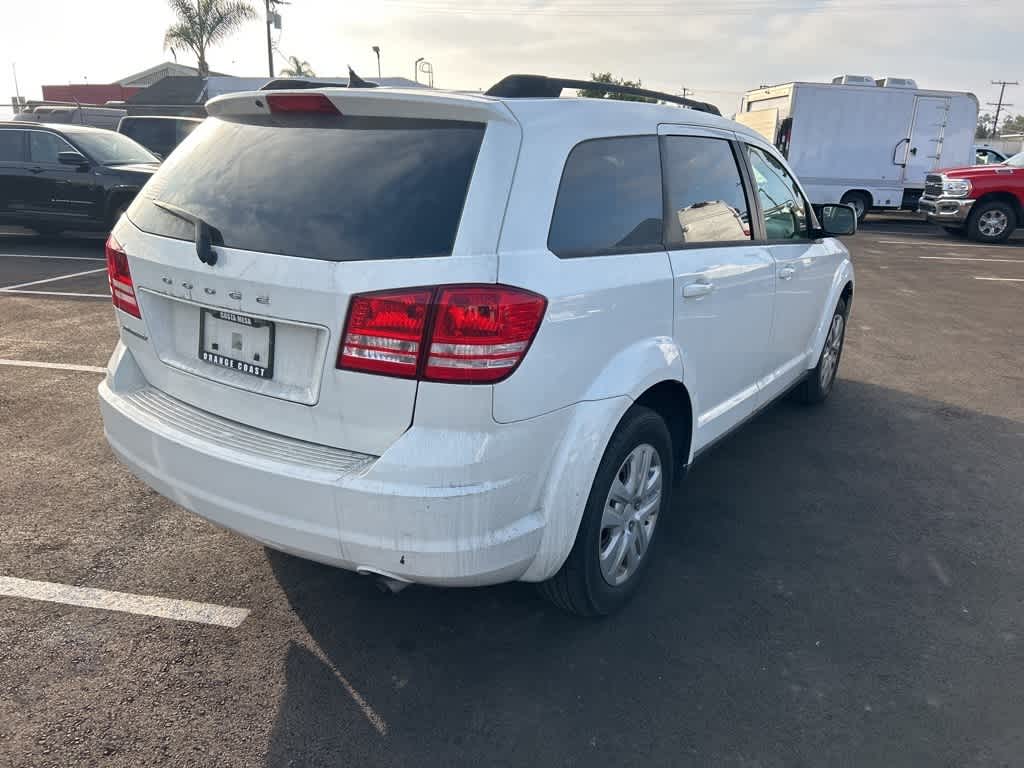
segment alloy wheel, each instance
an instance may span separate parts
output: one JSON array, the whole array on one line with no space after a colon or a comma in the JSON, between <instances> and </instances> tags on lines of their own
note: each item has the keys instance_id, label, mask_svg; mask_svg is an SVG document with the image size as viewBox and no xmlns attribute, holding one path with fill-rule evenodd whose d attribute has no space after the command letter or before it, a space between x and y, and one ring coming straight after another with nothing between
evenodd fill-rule
<instances>
[{"instance_id":1,"label":"alloy wheel","mask_svg":"<svg viewBox=\"0 0 1024 768\"><path fill-rule=\"evenodd\" d=\"M835 375L842 346L845 323L845 318L841 313L837 313L833 318L824 347L819 374L819 383L822 390L827 390L831 384Z\"/></svg>"},{"instance_id":2,"label":"alloy wheel","mask_svg":"<svg viewBox=\"0 0 1024 768\"><path fill-rule=\"evenodd\" d=\"M978 228L982 235L989 237L998 237L1004 233L1009 224L1009 220L1005 213L1000 209L986 211L981 214L978 220Z\"/></svg>"},{"instance_id":3,"label":"alloy wheel","mask_svg":"<svg viewBox=\"0 0 1024 768\"><path fill-rule=\"evenodd\" d=\"M661 457L652 445L645 443L634 448L622 463L612 483L604 507L598 544L601 572L606 582L612 586L622 585L634 574L648 551L661 506L663 483Z\"/></svg>"}]
</instances>

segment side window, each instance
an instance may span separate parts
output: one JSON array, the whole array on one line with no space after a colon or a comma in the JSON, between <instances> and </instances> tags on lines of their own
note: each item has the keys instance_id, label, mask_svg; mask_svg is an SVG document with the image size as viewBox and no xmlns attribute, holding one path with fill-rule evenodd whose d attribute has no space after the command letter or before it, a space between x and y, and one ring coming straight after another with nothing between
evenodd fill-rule
<instances>
[{"instance_id":1,"label":"side window","mask_svg":"<svg viewBox=\"0 0 1024 768\"><path fill-rule=\"evenodd\" d=\"M24 162L24 131L16 130L0 130L0 162Z\"/></svg>"},{"instance_id":2,"label":"side window","mask_svg":"<svg viewBox=\"0 0 1024 768\"><path fill-rule=\"evenodd\" d=\"M758 148L748 145L747 147L754 178L764 218L767 240L802 239L809 237L809 219L807 205L791 176L776 158Z\"/></svg>"},{"instance_id":3,"label":"side window","mask_svg":"<svg viewBox=\"0 0 1024 768\"><path fill-rule=\"evenodd\" d=\"M71 145L57 135L40 131L29 131L29 152L31 162L55 164L59 162L58 153L62 151L75 151Z\"/></svg>"},{"instance_id":4,"label":"side window","mask_svg":"<svg viewBox=\"0 0 1024 768\"><path fill-rule=\"evenodd\" d=\"M667 205L666 238L668 247L685 244L741 241L751 239L750 214L739 169L730 143L723 139L681 136L662 137L662 154Z\"/></svg>"},{"instance_id":5,"label":"side window","mask_svg":"<svg viewBox=\"0 0 1024 768\"><path fill-rule=\"evenodd\" d=\"M562 176L548 237L548 248L561 258L662 249L662 191L658 139L652 135L589 140L579 144L569 153Z\"/></svg>"}]
</instances>

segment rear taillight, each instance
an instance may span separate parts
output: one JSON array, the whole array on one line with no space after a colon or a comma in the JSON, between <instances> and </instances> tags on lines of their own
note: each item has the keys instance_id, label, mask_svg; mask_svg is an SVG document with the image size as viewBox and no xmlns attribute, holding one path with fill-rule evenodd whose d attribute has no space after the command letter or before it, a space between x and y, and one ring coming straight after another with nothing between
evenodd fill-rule
<instances>
[{"instance_id":1,"label":"rear taillight","mask_svg":"<svg viewBox=\"0 0 1024 768\"><path fill-rule=\"evenodd\" d=\"M423 334L433 291L429 288L409 291L394 291L357 295L352 298L337 367L412 378L416 376Z\"/></svg>"},{"instance_id":2,"label":"rear taillight","mask_svg":"<svg viewBox=\"0 0 1024 768\"><path fill-rule=\"evenodd\" d=\"M141 318L128 263L127 255L114 237L110 235L106 241L105 250L110 290L113 303L115 307L136 317Z\"/></svg>"},{"instance_id":3,"label":"rear taillight","mask_svg":"<svg viewBox=\"0 0 1024 768\"><path fill-rule=\"evenodd\" d=\"M493 285L471 285L413 289L356 295L352 298L337 364L337 368L440 382L473 383L493 383L506 378L523 359L542 320L546 306L546 298L522 289Z\"/></svg>"},{"instance_id":4,"label":"rear taillight","mask_svg":"<svg viewBox=\"0 0 1024 768\"><path fill-rule=\"evenodd\" d=\"M326 95L321 93L307 93L301 94L285 93L267 95L266 100L271 113L297 113L335 115L341 115L340 111Z\"/></svg>"}]
</instances>

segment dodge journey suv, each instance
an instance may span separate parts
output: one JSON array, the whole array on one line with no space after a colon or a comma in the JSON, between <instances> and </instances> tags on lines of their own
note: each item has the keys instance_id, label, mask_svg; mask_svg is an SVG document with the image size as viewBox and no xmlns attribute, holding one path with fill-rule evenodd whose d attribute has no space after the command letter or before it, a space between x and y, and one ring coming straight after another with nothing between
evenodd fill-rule
<instances>
[{"instance_id":1,"label":"dodge journey suv","mask_svg":"<svg viewBox=\"0 0 1024 768\"><path fill-rule=\"evenodd\" d=\"M280 550L379 578L385 584L484 585L513 580L535 582L562 608L584 615L608 614L633 595L650 564L675 483L698 454L790 389L810 403L825 400L834 384L855 285L849 254L831 235L854 231L853 209L836 205L815 211L779 153L759 135L717 115L713 107L661 94L683 106L555 97L568 81L513 75L485 94L336 88L229 95L208 103L209 116L166 161L119 221L106 244L110 286L121 334L99 391L106 434L115 453L147 484L194 513Z\"/></svg>"}]
</instances>

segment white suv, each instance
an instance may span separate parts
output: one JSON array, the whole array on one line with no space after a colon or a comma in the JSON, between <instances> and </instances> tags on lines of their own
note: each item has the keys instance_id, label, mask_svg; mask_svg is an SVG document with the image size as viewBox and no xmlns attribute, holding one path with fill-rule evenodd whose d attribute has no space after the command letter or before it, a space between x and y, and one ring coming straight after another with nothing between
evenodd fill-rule
<instances>
[{"instance_id":1,"label":"white suv","mask_svg":"<svg viewBox=\"0 0 1024 768\"><path fill-rule=\"evenodd\" d=\"M383 579L381 583L468 586L519 580L539 583L554 602L579 614L608 614L635 592L670 506L671 489L697 454L794 386L809 402L825 399L833 385L854 285L849 252L829 235L854 231L852 208L826 205L821 224L784 160L762 137L707 110L613 100L551 98L562 81L513 77L486 94L342 88L230 95L208 103L209 118L166 161L116 226L107 244L110 285L121 337L99 390L106 435L116 454L144 481L186 509L277 549Z\"/></svg>"}]
</instances>

